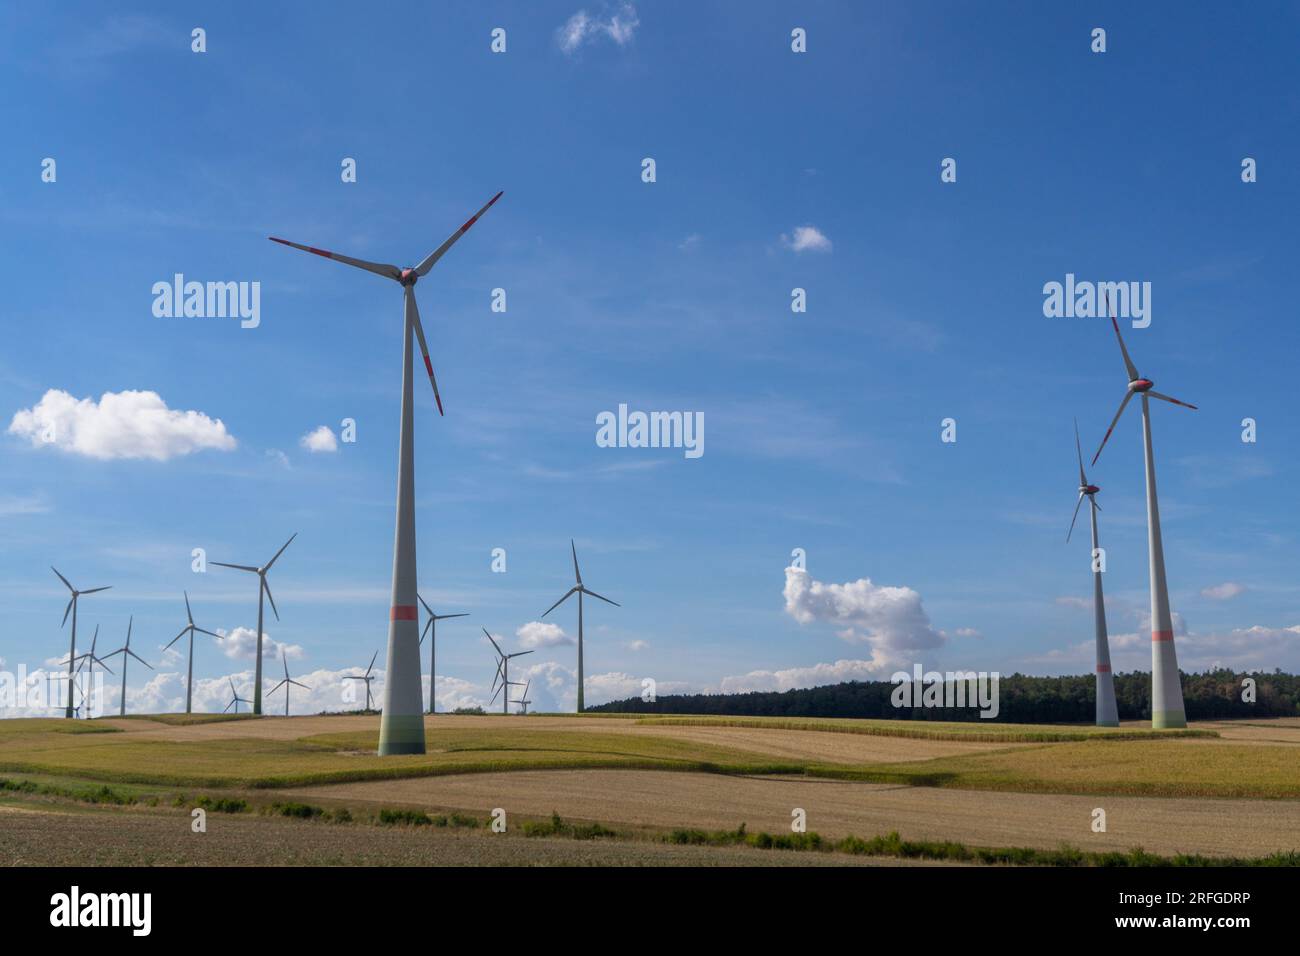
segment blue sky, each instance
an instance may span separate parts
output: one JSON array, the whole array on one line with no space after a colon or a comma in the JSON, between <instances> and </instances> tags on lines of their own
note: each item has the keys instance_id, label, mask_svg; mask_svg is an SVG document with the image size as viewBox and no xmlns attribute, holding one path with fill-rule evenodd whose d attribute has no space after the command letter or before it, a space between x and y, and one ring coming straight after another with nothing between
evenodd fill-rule
<instances>
[{"instance_id":1,"label":"blue sky","mask_svg":"<svg viewBox=\"0 0 1300 956\"><path fill-rule=\"evenodd\" d=\"M81 634L99 624L114 648L135 614L134 643L161 674L132 676L132 706L177 706L185 662L159 651L183 624L186 588L201 626L228 632L255 626L255 586L235 571L190 572L192 548L219 562L260 563L298 531L271 578L283 620L265 628L316 692L301 708L338 706L338 680L386 642L400 379L401 291L393 283L267 242L268 234L397 265L414 265L500 188L506 194L417 289L447 415L438 419L427 384L415 382L420 591L441 610L472 613L440 631L439 692L445 703L482 701L494 668L479 626L529 647L535 707L572 708L575 617L568 607L533 625L571 582L567 542L576 538L586 583L624 606L590 608L586 653L589 703L638 692L645 676L671 689L789 687L929 666L1083 674L1092 668L1087 538L1064 541L1076 490L1072 417L1093 449L1124 391L1123 365L1104 319L1044 317L1042 285L1065 278L1152 283L1152 324L1124 332L1139 369L1200 411L1152 408L1168 570L1182 666L1300 667L1294 406L1296 154L1300 139L1293 5L1094 5L1088 10L1032 4L567 3L389 4L372 17L329 2L231 10L169 2L110 13L91 3L0 11L0 213L4 226L0 433L0 659L35 670L67 654L57 567L80 587L114 586L83 604ZM1113 658L1118 669L1148 669L1146 532L1139 417L1129 411L1097 466ZM260 282L261 322L153 316L151 286L180 272L189 280ZM618 408L703 412L706 451L596 447L595 416ZM201 707L224 704L226 676L252 681L247 640L198 647ZM32 440L20 421L53 390L88 403L59 421L99 454ZM178 419L106 415L102 396L152 391ZM355 419L357 442L313 453L300 438ZM807 551L807 576L786 587L792 548ZM791 28L806 28L808 53L790 51ZM807 289L808 312L791 313L792 288ZM1107 52L1090 52L1090 30L1107 29ZM190 52L193 27L207 30L207 53ZM943 158L957 160L957 183L940 183ZM1258 161L1258 182L1241 182L1242 158ZM507 573L491 572L492 549L506 548ZM357 160L357 183L340 181L343 158ZM1241 442L1244 417L1258 421L1258 442ZM945 417L957 419L957 442L939 441ZM491 289L506 289L507 312L491 312ZM489 51L494 27L506 29L506 53ZM41 182L43 158L56 159L57 181ZM641 181L643 158L655 158L657 182ZM164 460L139 456L148 432Z\"/></svg>"}]
</instances>

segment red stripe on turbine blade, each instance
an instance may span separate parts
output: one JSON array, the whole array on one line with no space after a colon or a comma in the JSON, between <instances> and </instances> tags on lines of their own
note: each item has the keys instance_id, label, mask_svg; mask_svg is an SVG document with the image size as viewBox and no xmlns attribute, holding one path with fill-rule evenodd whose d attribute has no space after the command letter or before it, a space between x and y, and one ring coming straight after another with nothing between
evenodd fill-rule
<instances>
[{"instance_id":1,"label":"red stripe on turbine blade","mask_svg":"<svg viewBox=\"0 0 1300 956\"><path fill-rule=\"evenodd\" d=\"M409 606L396 605L391 607L390 612L390 620L404 620L417 621L417 610L416 606Z\"/></svg>"},{"instance_id":2,"label":"red stripe on turbine blade","mask_svg":"<svg viewBox=\"0 0 1300 956\"><path fill-rule=\"evenodd\" d=\"M459 232L463 233L469 229L477 220L478 216L471 217L460 229Z\"/></svg>"},{"instance_id":3,"label":"red stripe on turbine blade","mask_svg":"<svg viewBox=\"0 0 1300 956\"><path fill-rule=\"evenodd\" d=\"M309 247L308 251L317 255L329 258L333 258L332 254L328 251L312 247Z\"/></svg>"},{"instance_id":4,"label":"red stripe on turbine blade","mask_svg":"<svg viewBox=\"0 0 1300 956\"><path fill-rule=\"evenodd\" d=\"M1166 630L1162 631L1152 631L1152 642L1172 642L1174 639L1174 634L1172 630Z\"/></svg>"},{"instance_id":5,"label":"red stripe on turbine blade","mask_svg":"<svg viewBox=\"0 0 1300 956\"><path fill-rule=\"evenodd\" d=\"M422 356L428 372L432 380L433 372L431 362L427 354Z\"/></svg>"}]
</instances>

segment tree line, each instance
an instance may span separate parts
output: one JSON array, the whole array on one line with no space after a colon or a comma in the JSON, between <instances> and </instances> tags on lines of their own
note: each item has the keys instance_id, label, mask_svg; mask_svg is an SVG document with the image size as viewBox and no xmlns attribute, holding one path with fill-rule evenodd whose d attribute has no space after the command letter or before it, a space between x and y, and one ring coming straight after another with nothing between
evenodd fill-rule
<instances>
[{"instance_id":1,"label":"tree line","mask_svg":"<svg viewBox=\"0 0 1300 956\"><path fill-rule=\"evenodd\" d=\"M958 721L980 720L978 708L895 707L891 699L898 685L887 681L851 682L784 691L660 696L653 703L634 698L588 707L592 711L629 713L791 717L834 717ZM1240 672L1224 669L1181 675L1186 714L1189 720L1259 717L1300 716L1300 677L1285 672ZM1095 675L1040 677L1016 673L1000 676L998 722L1023 723L1091 723L1095 718ZM1113 675L1120 719L1150 720L1150 673L1134 672Z\"/></svg>"}]
</instances>

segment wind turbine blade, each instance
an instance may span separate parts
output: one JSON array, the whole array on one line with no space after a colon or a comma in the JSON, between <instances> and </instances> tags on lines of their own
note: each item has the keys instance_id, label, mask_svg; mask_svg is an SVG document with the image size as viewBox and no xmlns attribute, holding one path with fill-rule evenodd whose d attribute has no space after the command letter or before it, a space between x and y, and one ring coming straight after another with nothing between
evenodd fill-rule
<instances>
[{"instance_id":1,"label":"wind turbine blade","mask_svg":"<svg viewBox=\"0 0 1300 956\"><path fill-rule=\"evenodd\" d=\"M366 671L366 675L369 676L373 668L374 663L377 658L378 651L376 651L372 657L372 660Z\"/></svg>"},{"instance_id":2,"label":"wind turbine blade","mask_svg":"<svg viewBox=\"0 0 1300 956\"><path fill-rule=\"evenodd\" d=\"M1106 298L1106 304L1107 312L1110 316L1115 333L1120 346L1123 358L1130 381L1137 379L1139 374L1128 353L1119 328L1118 323L1109 306L1108 297L1108 292Z\"/></svg>"},{"instance_id":3,"label":"wind turbine blade","mask_svg":"<svg viewBox=\"0 0 1300 956\"><path fill-rule=\"evenodd\" d=\"M191 626L182 629L180 633L167 644L163 649L164 651L182 637L189 631Z\"/></svg>"},{"instance_id":4,"label":"wind turbine blade","mask_svg":"<svg viewBox=\"0 0 1300 956\"><path fill-rule=\"evenodd\" d=\"M126 637L125 647L129 649L129 644L132 632L133 626L133 614L129 618L128 629L128 633Z\"/></svg>"},{"instance_id":5,"label":"wind turbine blade","mask_svg":"<svg viewBox=\"0 0 1300 956\"><path fill-rule=\"evenodd\" d=\"M428 634L433 625L435 618L429 617L422 631L420 638L420 645L422 646L423 641Z\"/></svg>"},{"instance_id":6,"label":"wind turbine blade","mask_svg":"<svg viewBox=\"0 0 1300 956\"><path fill-rule=\"evenodd\" d=\"M213 637L219 640L224 640L223 636L199 627L195 626L194 629L196 632L205 634Z\"/></svg>"},{"instance_id":7,"label":"wind turbine blade","mask_svg":"<svg viewBox=\"0 0 1300 956\"><path fill-rule=\"evenodd\" d=\"M528 650L520 652L516 652L507 656L508 659L533 653L535 650Z\"/></svg>"},{"instance_id":8,"label":"wind turbine blade","mask_svg":"<svg viewBox=\"0 0 1300 956\"><path fill-rule=\"evenodd\" d=\"M505 689L505 685L503 683L493 694L491 700L490 698L490 703L494 702L501 692L501 691Z\"/></svg>"},{"instance_id":9,"label":"wind turbine blade","mask_svg":"<svg viewBox=\"0 0 1300 956\"><path fill-rule=\"evenodd\" d=\"M436 617L434 612L429 605L417 591L417 598L423 606L428 614L432 617Z\"/></svg>"},{"instance_id":10,"label":"wind turbine blade","mask_svg":"<svg viewBox=\"0 0 1300 956\"><path fill-rule=\"evenodd\" d=\"M290 677L287 669L287 655L284 649L282 647L282 662L286 681Z\"/></svg>"},{"instance_id":11,"label":"wind turbine blade","mask_svg":"<svg viewBox=\"0 0 1300 956\"><path fill-rule=\"evenodd\" d=\"M1094 465L1111 434L1115 426L1134 393L1131 391L1127 391L1109 427L1106 432L1102 442L1092 460L1091 464Z\"/></svg>"},{"instance_id":12,"label":"wind turbine blade","mask_svg":"<svg viewBox=\"0 0 1300 956\"><path fill-rule=\"evenodd\" d=\"M306 690L311 690L308 686L299 682L290 679L287 683L294 685Z\"/></svg>"},{"instance_id":13,"label":"wind turbine blade","mask_svg":"<svg viewBox=\"0 0 1300 956\"><path fill-rule=\"evenodd\" d=\"M187 592L183 592L184 594L187 611L187 617L191 625L193 625L192 613L188 599L188 595Z\"/></svg>"},{"instance_id":14,"label":"wind turbine blade","mask_svg":"<svg viewBox=\"0 0 1300 956\"><path fill-rule=\"evenodd\" d=\"M1149 390L1146 394L1150 397L1165 401L1177 405L1191 409L1196 410L1197 406L1186 403L1166 395Z\"/></svg>"},{"instance_id":15,"label":"wind turbine blade","mask_svg":"<svg viewBox=\"0 0 1300 956\"><path fill-rule=\"evenodd\" d=\"M408 316L411 320L435 397L436 402L440 415L444 414L439 392L419 314L413 286L405 286L405 297Z\"/></svg>"},{"instance_id":16,"label":"wind turbine blade","mask_svg":"<svg viewBox=\"0 0 1300 956\"><path fill-rule=\"evenodd\" d=\"M1087 485L1087 481L1083 465L1079 432L1077 424L1077 418L1075 418L1074 423L1076 435L1076 449L1078 460L1080 484L1082 486Z\"/></svg>"},{"instance_id":17,"label":"wind turbine blade","mask_svg":"<svg viewBox=\"0 0 1300 956\"><path fill-rule=\"evenodd\" d=\"M617 607L621 607L621 605L590 590L583 587L581 590L586 594L611 604Z\"/></svg>"},{"instance_id":18,"label":"wind turbine blade","mask_svg":"<svg viewBox=\"0 0 1300 956\"><path fill-rule=\"evenodd\" d=\"M484 633L492 644L498 654L503 657L505 656L497 643L490 633L484 628L482 628Z\"/></svg>"},{"instance_id":19,"label":"wind turbine blade","mask_svg":"<svg viewBox=\"0 0 1300 956\"><path fill-rule=\"evenodd\" d=\"M95 593L110 589L113 586L106 586L90 589L80 592L81 595L83 595Z\"/></svg>"},{"instance_id":20,"label":"wind turbine blade","mask_svg":"<svg viewBox=\"0 0 1300 956\"><path fill-rule=\"evenodd\" d=\"M65 614L61 623L61 627L66 625L67 620L76 599L74 595L69 601L65 609Z\"/></svg>"},{"instance_id":21,"label":"wind turbine blade","mask_svg":"<svg viewBox=\"0 0 1300 956\"><path fill-rule=\"evenodd\" d=\"M261 578L261 584L272 606L273 612L276 618L277 622L280 620L273 596L269 587L269 583L264 575Z\"/></svg>"},{"instance_id":22,"label":"wind turbine blade","mask_svg":"<svg viewBox=\"0 0 1300 956\"><path fill-rule=\"evenodd\" d=\"M231 708L235 705L235 701L232 700L223 710L223 713L229 712Z\"/></svg>"},{"instance_id":23,"label":"wind turbine blade","mask_svg":"<svg viewBox=\"0 0 1300 956\"><path fill-rule=\"evenodd\" d=\"M469 612L460 613L443 615L435 615L436 620L442 620L467 616L469 616Z\"/></svg>"},{"instance_id":24,"label":"wind turbine blade","mask_svg":"<svg viewBox=\"0 0 1300 956\"><path fill-rule=\"evenodd\" d=\"M275 693L280 687L285 685L287 682L282 680L282 681L278 683L270 690L267 693L268 696Z\"/></svg>"},{"instance_id":25,"label":"wind turbine blade","mask_svg":"<svg viewBox=\"0 0 1300 956\"><path fill-rule=\"evenodd\" d=\"M232 692L236 697L238 699L237 691L235 689L232 678L228 677L228 681L230 685Z\"/></svg>"},{"instance_id":26,"label":"wind turbine blade","mask_svg":"<svg viewBox=\"0 0 1300 956\"><path fill-rule=\"evenodd\" d=\"M531 684L531 678L529 678L525 685L524 697L526 698Z\"/></svg>"},{"instance_id":27,"label":"wind turbine blade","mask_svg":"<svg viewBox=\"0 0 1300 956\"><path fill-rule=\"evenodd\" d=\"M97 658L93 658L94 662L98 662L102 668L111 674L115 674L102 659L95 657Z\"/></svg>"},{"instance_id":28,"label":"wind turbine blade","mask_svg":"<svg viewBox=\"0 0 1300 956\"><path fill-rule=\"evenodd\" d=\"M542 616L543 618L549 614L553 610L565 601L570 596L579 590L579 588L575 587L569 590L566 594L548 609Z\"/></svg>"},{"instance_id":29,"label":"wind turbine blade","mask_svg":"<svg viewBox=\"0 0 1300 956\"><path fill-rule=\"evenodd\" d=\"M368 271L398 281L401 277L401 270L396 266L389 264L377 263L346 256L321 249L300 244L274 237L267 237L272 241Z\"/></svg>"},{"instance_id":30,"label":"wind turbine blade","mask_svg":"<svg viewBox=\"0 0 1300 956\"><path fill-rule=\"evenodd\" d=\"M1069 530L1067 533L1067 543L1069 542L1072 535L1072 530L1075 525L1081 504L1085 496L1085 493L1081 491L1076 502L1076 506Z\"/></svg>"},{"instance_id":31,"label":"wind turbine blade","mask_svg":"<svg viewBox=\"0 0 1300 956\"><path fill-rule=\"evenodd\" d=\"M576 547L572 538L571 539L571 550L575 573L575 579L578 586L581 586L582 582L579 569L578 561L576 557Z\"/></svg>"},{"instance_id":32,"label":"wind turbine blade","mask_svg":"<svg viewBox=\"0 0 1300 956\"><path fill-rule=\"evenodd\" d=\"M297 532L295 532L285 543L266 566L263 570L263 572L268 572L282 554L297 536Z\"/></svg>"},{"instance_id":33,"label":"wind turbine blade","mask_svg":"<svg viewBox=\"0 0 1300 956\"><path fill-rule=\"evenodd\" d=\"M51 565L51 570L56 574L69 590L75 594L75 590L65 577L52 566Z\"/></svg>"},{"instance_id":34,"label":"wind turbine blade","mask_svg":"<svg viewBox=\"0 0 1300 956\"><path fill-rule=\"evenodd\" d=\"M1091 505L1098 511L1103 510L1096 500L1095 494L1094 496L1090 496Z\"/></svg>"},{"instance_id":35,"label":"wind turbine blade","mask_svg":"<svg viewBox=\"0 0 1300 956\"><path fill-rule=\"evenodd\" d=\"M421 277L425 276L432 267L461 236L504 194L500 191L454 233L418 265L414 270L417 275Z\"/></svg>"},{"instance_id":36,"label":"wind turbine blade","mask_svg":"<svg viewBox=\"0 0 1300 956\"><path fill-rule=\"evenodd\" d=\"M260 569L250 566L212 561L209 564L247 571L255 573Z\"/></svg>"},{"instance_id":37,"label":"wind turbine blade","mask_svg":"<svg viewBox=\"0 0 1300 956\"><path fill-rule=\"evenodd\" d=\"M128 649L124 649L125 653L138 660L142 664L151 670L155 670L150 664L138 655Z\"/></svg>"}]
</instances>

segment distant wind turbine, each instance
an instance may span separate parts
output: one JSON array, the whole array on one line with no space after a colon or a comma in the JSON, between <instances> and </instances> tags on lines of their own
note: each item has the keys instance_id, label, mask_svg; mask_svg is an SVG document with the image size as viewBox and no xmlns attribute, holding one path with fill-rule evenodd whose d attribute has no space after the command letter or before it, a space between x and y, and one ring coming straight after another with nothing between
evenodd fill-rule
<instances>
[{"instance_id":1,"label":"distant wind turbine","mask_svg":"<svg viewBox=\"0 0 1300 956\"><path fill-rule=\"evenodd\" d=\"M429 616L420 638L421 646L426 635L430 637L431 646L430 655L430 667L429 714L436 714L435 684L436 680L435 662L436 646L436 621L467 616L469 613L463 613L439 615L435 614L428 604L422 597L417 594L418 599Z\"/></svg>"},{"instance_id":2,"label":"distant wind turbine","mask_svg":"<svg viewBox=\"0 0 1300 956\"><path fill-rule=\"evenodd\" d=\"M525 684L525 688L521 698L515 702L522 706L521 713L526 716L528 712L528 707L532 702L528 698L528 694L531 683L531 678L530 678Z\"/></svg>"},{"instance_id":3,"label":"distant wind turbine","mask_svg":"<svg viewBox=\"0 0 1300 956\"><path fill-rule=\"evenodd\" d=\"M1116 318L1111 313L1111 319L1129 379L1125 396L1093 459L1095 463L1120 417L1134 394L1141 395L1148 525L1152 644L1152 725L1154 729L1185 728L1186 722L1168 593L1160 525L1148 398L1154 398L1194 410L1195 406L1152 390L1153 382L1140 376L1126 349ZM1111 312L1107 294L1106 301L1107 312Z\"/></svg>"},{"instance_id":4,"label":"distant wind turbine","mask_svg":"<svg viewBox=\"0 0 1300 956\"><path fill-rule=\"evenodd\" d=\"M347 680L357 680L364 681L366 689L366 711L372 710L371 683L373 679L372 672L373 667L378 653L377 649L370 663L367 668L364 676L347 675L342 679Z\"/></svg>"},{"instance_id":5,"label":"distant wind turbine","mask_svg":"<svg viewBox=\"0 0 1300 956\"><path fill-rule=\"evenodd\" d=\"M259 716L262 712L263 618L264 608L263 595L270 600L277 622L279 621L278 612L266 576L278 558L296 537L296 531L266 565L261 567L232 564L220 562L209 562L215 565L236 569L257 574L259 578L259 594L258 607L254 696L253 713Z\"/></svg>"},{"instance_id":6,"label":"distant wind turbine","mask_svg":"<svg viewBox=\"0 0 1300 956\"><path fill-rule=\"evenodd\" d=\"M108 658L120 654L124 657L122 662L123 670L120 700L120 715L125 717L125 709L127 678L127 666L131 656L153 671L152 667L130 649L130 642L133 623L133 614L129 621L125 646L107 655Z\"/></svg>"},{"instance_id":7,"label":"distant wind turbine","mask_svg":"<svg viewBox=\"0 0 1300 956\"><path fill-rule=\"evenodd\" d=\"M98 663L111 674L111 670L103 660L96 656L95 651L99 626L96 625L89 652L78 657L79 662L76 672L79 676L82 666L86 667L87 675L86 681L82 686L82 702L88 702L90 695L90 686L93 682L93 664Z\"/></svg>"},{"instance_id":8,"label":"distant wind turbine","mask_svg":"<svg viewBox=\"0 0 1300 956\"><path fill-rule=\"evenodd\" d=\"M282 685L285 689L285 717L289 716L290 693L289 689L290 685L299 687L305 690L311 690L307 686L290 678L287 666L287 657L282 649L282 661L284 669L284 679L277 684L268 692L268 696L273 695Z\"/></svg>"},{"instance_id":9,"label":"distant wind turbine","mask_svg":"<svg viewBox=\"0 0 1300 956\"><path fill-rule=\"evenodd\" d=\"M239 713L238 707L238 703L242 702L247 703L251 703L248 699L242 698L238 693L233 683L233 679L228 677L228 679L232 692L232 699L223 710L223 713L228 712L233 706L235 715Z\"/></svg>"},{"instance_id":10,"label":"distant wind turbine","mask_svg":"<svg viewBox=\"0 0 1300 956\"><path fill-rule=\"evenodd\" d=\"M1076 448L1079 470L1079 495L1070 528L1067 534L1067 544L1070 539L1083 500L1087 498L1090 505L1092 540L1092 566L1094 581L1095 653L1095 682L1096 686L1095 707L1096 725L1111 727L1119 725L1113 676L1110 659L1102 580L1102 571L1098 558L1099 551L1097 513L1101 509L1094 498L1101 488L1089 482L1085 474L1076 420Z\"/></svg>"},{"instance_id":11,"label":"distant wind turbine","mask_svg":"<svg viewBox=\"0 0 1300 956\"><path fill-rule=\"evenodd\" d=\"M68 695L65 718L70 719L74 717L74 709L72 684L74 676L73 668L74 662L77 658L76 648L77 609L80 596L110 589L111 585L79 591L73 587L63 575L51 566L52 570L71 592L71 598L66 608L61 626L66 625L70 611L72 615L72 623L71 640L68 663Z\"/></svg>"},{"instance_id":12,"label":"distant wind turbine","mask_svg":"<svg viewBox=\"0 0 1300 956\"><path fill-rule=\"evenodd\" d=\"M164 652L188 632L189 638L187 673L186 706L186 714L192 713L193 648L195 631L223 641L222 635L197 627L194 622L186 591L185 595L188 623L184 629L163 648Z\"/></svg>"},{"instance_id":13,"label":"distant wind turbine","mask_svg":"<svg viewBox=\"0 0 1300 956\"><path fill-rule=\"evenodd\" d=\"M544 617L575 593L578 595L578 666L577 689L577 712L581 713L584 709L584 655L583 632L583 594L588 595L616 606L622 606L588 589L583 585L576 556L576 546L571 538L571 546L576 584L541 616Z\"/></svg>"},{"instance_id":14,"label":"distant wind turbine","mask_svg":"<svg viewBox=\"0 0 1300 956\"><path fill-rule=\"evenodd\" d=\"M499 658L496 676L493 683L494 692L490 703L495 701L497 692L503 694L503 714L508 715L509 697L509 686L522 686L517 682L510 682L508 674L509 661L516 657L532 653L534 651L529 650L508 654L504 653L490 633L483 627L484 633L492 644ZM500 687L496 685L500 679Z\"/></svg>"},{"instance_id":15,"label":"distant wind turbine","mask_svg":"<svg viewBox=\"0 0 1300 956\"><path fill-rule=\"evenodd\" d=\"M425 743L419 655L415 523L412 336L418 341L440 415L444 413L414 292L415 285L503 194L499 192L413 269L366 261L273 237L272 241L346 264L397 281L403 288L404 301L403 366L395 540L385 682L378 754L424 754Z\"/></svg>"}]
</instances>

